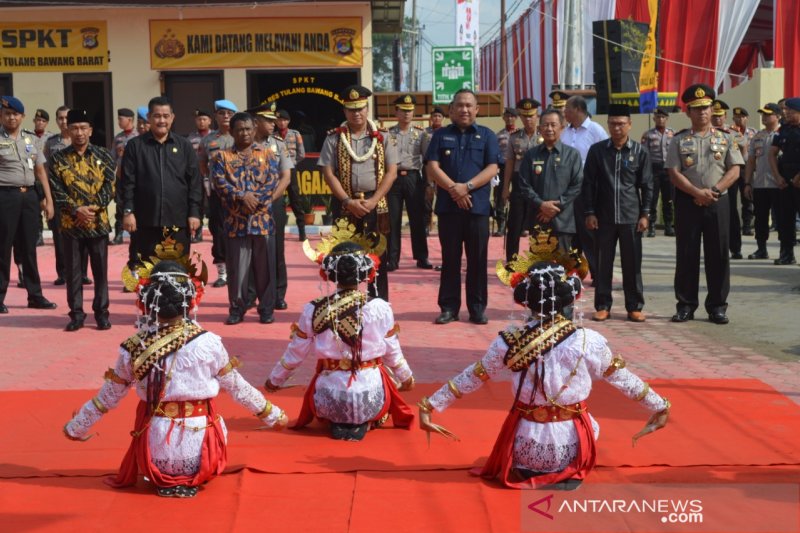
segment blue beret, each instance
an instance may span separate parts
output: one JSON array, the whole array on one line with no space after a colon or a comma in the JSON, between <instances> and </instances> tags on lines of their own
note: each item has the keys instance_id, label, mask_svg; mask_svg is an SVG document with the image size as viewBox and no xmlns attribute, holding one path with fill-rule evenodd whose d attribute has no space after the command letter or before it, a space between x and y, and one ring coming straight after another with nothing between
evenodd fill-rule
<instances>
[{"instance_id":1,"label":"blue beret","mask_svg":"<svg viewBox=\"0 0 800 533\"><path fill-rule=\"evenodd\" d=\"M784 101L784 105L790 109L797 111L800 111L800 98L796 97L794 98L789 98Z\"/></svg>"},{"instance_id":2,"label":"blue beret","mask_svg":"<svg viewBox=\"0 0 800 533\"><path fill-rule=\"evenodd\" d=\"M11 109L19 113L24 114L24 106L22 102L18 99L12 96L1 96L2 107L5 108Z\"/></svg>"},{"instance_id":3,"label":"blue beret","mask_svg":"<svg viewBox=\"0 0 800 533\"><path fill-rule=\"evenodd\" d=\"M139 106L137 109L137 113L139 118L146 121L149 110L147 106Z\"/></svg>"},{"instance_id":4,"label":"blue beret","mask_svg":"<svg viewBox=\"0 0 800 533\"><path fill-rule=\"evenodd\" d=\"M224 99L218 100L214 102L215 112L222 109L229 110L235 113L239 111L236 105L229 100Z\"/></svg>"}]
</instances>

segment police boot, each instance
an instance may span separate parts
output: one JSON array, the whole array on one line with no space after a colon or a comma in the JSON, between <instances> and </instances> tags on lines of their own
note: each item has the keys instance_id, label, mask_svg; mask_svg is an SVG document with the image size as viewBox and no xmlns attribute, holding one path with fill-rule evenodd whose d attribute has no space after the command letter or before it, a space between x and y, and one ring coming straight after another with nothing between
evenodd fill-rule
<instances>
[{"instance_id":1,"label":"police boot","mask_svg":"<svg viewBox=\"0 0 800 533\"><path fill-rule=\"evenodd\" d=\"M774 265L790 265L796 263L794 255L793 248L786 248L782 247L781 252L779 258L774 261Z\"/></svg>"},{"instance_id":2,"label":"police boot","mask_svg":"<svg viewBox=\"0 0 800 533\"><path fill-rule=\"evenodd\" d=\"M758 242L757 245L758 246L756 251L748 256L748 259L752 260L759 259L770 259L767 251L765 242Z\"/></svg>"},{"instance_id":3,"label":"police boot","mask_svg":"<svg viewBox=\"0 0 800 533\"><path fill-rule=\"evenodd\" d=\"M497 228L493 234L491 235L495 237L500 237L504 235L505 233L506 225L505 220L499 220L497 224Z\"/></svg>"}]
</instances>

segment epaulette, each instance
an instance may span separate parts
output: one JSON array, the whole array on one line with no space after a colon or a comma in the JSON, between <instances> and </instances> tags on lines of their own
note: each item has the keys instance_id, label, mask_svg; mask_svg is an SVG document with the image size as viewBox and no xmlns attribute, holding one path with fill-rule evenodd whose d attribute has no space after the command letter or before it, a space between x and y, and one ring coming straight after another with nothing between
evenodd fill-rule
<instances>
[{"instance_id":1,"label":"epaulette","mask_svg":"<svg viewBox=\"0 0 800 533\"><path fill-rule=\"evenodd\" d=\"M26 128L24 128L23 127L22 132L29 135L36 135L35 132Z\"/></svg>"}]
</instances>

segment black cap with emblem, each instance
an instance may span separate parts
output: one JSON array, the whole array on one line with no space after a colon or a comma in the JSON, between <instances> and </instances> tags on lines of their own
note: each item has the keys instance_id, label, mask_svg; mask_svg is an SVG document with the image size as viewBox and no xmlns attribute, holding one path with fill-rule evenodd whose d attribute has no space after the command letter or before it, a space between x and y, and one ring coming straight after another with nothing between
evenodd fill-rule
<instances>
[{"instance_id":1,"label":"black cap with emblem","mask_svg":"<svg viewBox=\"0 0 800 533\"><path fill-rule=\"evenodd\" d=\"M340 95L343 102L344 107L348 109L360 109L366 106L369 98L373 93L365 87L358 85L351 85L344 89Z\"/></svg>"},{"instance_id":2,"label":"black cap with emblem","mask_svg":"<svg viewBox=\"0 0 800 533\"><path fill-rule=\"evenodd\" d=\"M396 108L403 111L415 111L416 99L412 94L402 94L395 99L393 103L394 103Z\"/></svg>"},{"instance_id":3,"label":"black cap with emblem","mask_svg":"<svg viewBox=\"0 0 800 533\"><path fill-rule=\"evenodd\" d=\"M707 107L711 105L716 95L714 90L710 87L704 84L694 84L685 90L682 94L681 99L689 108L700 107Z\"/></svg>"},{"instance_id":4,"label":"black cap with emblem","mask_svg":"<svg viewBox=\"0 0 800 533\"><path fill-rule=\"evenodd\" d=\"M541 105L539 101L531 98L523 98L517 102L516 106L516 110L520 116L536 116L538 108Z\"/></svg>"}]
</instances>

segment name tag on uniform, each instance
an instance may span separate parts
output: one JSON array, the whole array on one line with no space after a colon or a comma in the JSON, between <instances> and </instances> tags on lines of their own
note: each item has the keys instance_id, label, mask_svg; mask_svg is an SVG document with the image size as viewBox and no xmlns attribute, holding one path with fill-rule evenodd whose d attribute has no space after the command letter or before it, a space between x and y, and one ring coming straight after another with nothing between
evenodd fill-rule
<instances>
[{"instance_id":1,"label":"name tag on uniform","mask_svg":"<svg viewBox=\"0 0 800 533\"><path fill-rule=\"evenodd\" d=\"M446 136L446 135L442 137L443 142L444 141L448 141L455 142L457 141L456 137L452 136Z\"/></svg>"},{"instance_id":2,"label":"name tag on uniform","mask_svg":"<svg viewBox=\"0 0 800 533\"><path fill-rule=\"evenodd\" d=\"M28 157L27 160L27 164L29 169L32 170L34 169L34 162L32 158Z\"/></svg>"}]
</instances>

